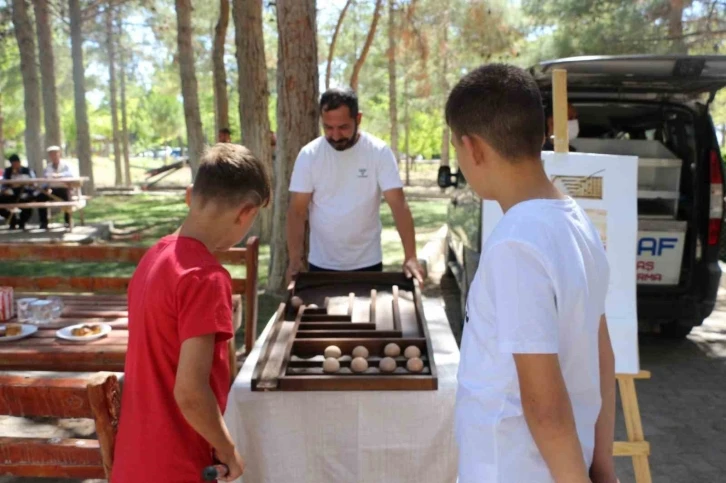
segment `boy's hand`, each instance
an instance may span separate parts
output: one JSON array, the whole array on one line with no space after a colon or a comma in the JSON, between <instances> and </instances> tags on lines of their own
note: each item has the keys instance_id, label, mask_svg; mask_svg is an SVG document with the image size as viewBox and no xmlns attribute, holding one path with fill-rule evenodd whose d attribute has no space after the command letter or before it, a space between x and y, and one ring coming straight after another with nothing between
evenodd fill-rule
<instances>
[{"instance_id":1,"label":"boy's hand","mask_svg":"<svg viewBox=\"0 0 726 483\"><path fill-rule=\"evenodd\" d=\"M219 452L215 450L215 455L218 461L224 464L228 467L228 471L227 475L219 480L227 482L233 481L242 476L245 468L245 461L234 447L231 452Z\"/></svg>"}]
</instances>

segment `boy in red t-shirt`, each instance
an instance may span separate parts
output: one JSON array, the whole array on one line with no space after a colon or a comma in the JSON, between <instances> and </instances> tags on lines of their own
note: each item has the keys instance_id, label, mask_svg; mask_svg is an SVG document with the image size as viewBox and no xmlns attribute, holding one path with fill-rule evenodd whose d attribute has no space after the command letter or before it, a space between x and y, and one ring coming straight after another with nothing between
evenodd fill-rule
<instances>
[{"instance_id":1,"label":"boy in red t-shirt","mask_svg":"<svg viewBox=\"0 0 726 483\"><path fill-rule=\"evenodd\" d=\"M244 463L228 433L223 418L229 388L228 341L233 335L231 297L231 277L215 258L212 252L226 250L240 242L249 230L260 208L270 202L271 190L267 168L245 147L233 144L217 144L204 153L192 190L188 217L176 233L162 239L144 255L131 281L128 292L129 318L129 339L119 431L117 436L112 483L138 483L151 482L182 483L202 481L202 470L216 461L226 464L230 471L223 481L232 481L243 473Z\"/></svg>"}]
</instances>

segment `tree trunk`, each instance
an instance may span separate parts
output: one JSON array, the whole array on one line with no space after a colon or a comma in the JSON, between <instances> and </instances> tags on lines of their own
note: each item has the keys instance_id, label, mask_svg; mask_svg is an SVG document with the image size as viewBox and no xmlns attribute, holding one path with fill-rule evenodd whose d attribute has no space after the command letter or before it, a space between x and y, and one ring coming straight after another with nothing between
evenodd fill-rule
<instances>
[{"instance_id":1,"label":"tree trunk","mask_svg":"<svg viewBox=\"0 0 726 483\"><path fill-rule=\"evenodd\" d=\"M107 46L110 87L110 105L112 124L112 137L115 173L115 186L120 186L124 184L122 163L121 158L120 139L118 118L116 76L115 53L114 24L113 19L114 16L112 4L109 2L106 7L105 17L106 21Z\"/></svg>"},{"instance_id":2,"label":"tree trunk","mask_svg":"<svg viewBox=\"0 0 726 483\"><path fill-rule=\"evenodd\" d=\"M192 170L192 179L196 177L200 158L204 147L204 137L198 98L198 86L195 71L195 62L192 41L192 30L191 17L192 9L191 0L175 0L177 20L177 31L178 53L184 110L190 166Z\"/></svg>"},{"instance_id":3,"label":"tree trunk","mask_svg":"<svg viewBox=\"0 0 726 483\"><path fill-rule=\"evenodd\" d=\"M409 140L410 136L410 120L409 113L410 93L409 89L410 83L409 78L410 74L408 71L404 77L404 138L405 160L405 185L410 186L410 161L411 157Z\"/></svg>"},{"instance_id":4,"label":"tree trunk","mask_svg":"<svg viewBox=\"0 0 726 483\"><path fill-rule=\"evenodd\" d=\"M286 242L286 216L289 198L289 182L295 160L301 148L319 135L318 116L318 78L316 32L316 0L277 0L278 42L278 55L277 88L278 95L277 114L278 124L274 211L273 226L273 237L271 247L271 263L268 286L273 291L285 291L285 274L288 263L288 256Z\"/></svg>"},{"instance_id":5,"label":"tree trunk","mask_svg":"<svg viewBox=\"0 0 726 483\"><path fill-rule=\"evenodd\" d=\"M263 31L262 0L234 0L233 11L235 30L236 53L238 69L239 114L242 138L242 143L256 155L268 167L271 177L273 170L272 159L273 149L271 144L269 112L268 114L270 93L268 85ZM272 235L272 221L273 211L271 206L262 210L252 232L259 235L263 243L268 243Z\"/></svg>"},{"instance_id":6,"label":"tree trunk","mask_svg":"<svg viewBox=\"0 0 726 483\"><path fill-rule=\"evenodd\" d=\"M683 22L682 22L684 7L684 0L670 0L670 7L668 28L669 30L669 36L671 39L671 49L672 53L681 54L686 54L688 50L683 37Z\"/></svg>"},{"instance_id":7,"label":"tree trunk","mask_svg":"<svg viewBox=\"0 0 726 483\"><path fill-rule=\"evenodd\" d=\"M230 4L230 0L220 0L220 15L214 31L214 40L212 58L213 64L215 111L215 125L216 132L223 128L229 128L229 110L227 88L227 77L224 60L226 35L229 22ZM251 3L256 4L253 0Z\"/></svg>"},{"instance_id":8,"label":"tree trunk","mask_svg":"<svg viewBox=\"0 0 726 483\"><path fill-rule=\"evenodd\" d=\"M328 54L326 73L325 86L326 90L330 88L330 83L331 73L335 47L339 33L340 29L347 11L351 4L353 0L347 0L347 1L340 13L331 41Z\"/></svg>"},{"instance_id":9,"label":"tree trunk","mask_svg":"<svg viewBox=\"0 0 726 483\"><path fill-rule=\"evenodd\" d=\"M29 17L25 0L12 0L12 20L20 55L20 65L24 89L25 131L25 148L29 166L37 173L43 173L43 159L41 129L41 108L39 100L40 90L33 34L33 28Z\"/></svg>"},{"instance_id":10,"label":"tree trunk","mask_svg":"<svg viewBox=\"0 0 726 483\"><path fill-rule=\"evenodd\" d=\"M123 37L122 20L118 17L118 23L119 61L120 83L121 117L121 139L124 167L124 178L126 186L131 186L132 184L130 165L130 155L127 116L126 89L126 54L124 46L122 42Z\"/></svg>"},{"instance_id":11,"label":"tree trunk","mask_svg":"<svg viewBox=\"0 0 726 483\"><path fill-rule=\"evenodd\" d=\"M373 41L380 16L381 5L383 0L376 0L376 3L372 21L367 37L360 55L354 65L350 83L351 87L354 91L357 91L360 72L365 62L371 45Z\"/></svg>"},{"instance_id":12,"label":"tree trunk","mask_svg":"<svg viewBox=\"0 0 726 483\"><path fill-rule=\"evenodd\" d=\"M441 62L440 83L443 100L447 99L449 91L449 87L447 79L448 67L448 40L449 18L449 6L447 1L444 12L442 39L440 55L441 55ZM442 136L440 166L450 166L450 133L448 125L445 122L442 131Z\"/></svg>"},{"instance_id":13,"label":"tree trunk","mask_svg":"<svg viewBox=\"0 0 726 483\"><path fill-rule=\"evenodd\" d=\"M0 160L6 160L5 155L4 146L5 142L4 135L4 126L3 103L3 96L1 91L0 94Z\"/></svg>"},{"instance_id":14,"label":"tree trunk","mask_svg":"<svg viewBox=\"0 0 726 483\"><path fill-rule=\"evenodd\" d=\"M88 182L84 184L84 191L88 194L94 194L95 190L91 152L90 133L86 103L85 74L83 55L82 13L79 0L69 0L69 9L71 36L73 71L74 97L77 153L79 161L79 170L81 175L89 178Z\"/></svg>"},{"instance_id":15,"label":"tree trunk","mask_svg":"<svg viewBox=\"0 0 726 483\"><path fill-rule=\"evenodd\" d=\"M391 133L391 148L396 158L399 162L398 141L397 85L396 62L395 21L395 0L389 0L388 38L389 43L388 58L389 90L389 114Z\"/></svg>"},{"instance_id":16,"label":"tree trunk","mask_svg":"<svg viewBox=\"0 0 726 483\"><path fill-rule=\"evenodd\" d=\"M52 145L61 145L61 134L57 98L57 92L55 78L55 65L53 47L52 31L48 0L35 0L34 4L41 77L45 133L45 147Z\"/></svg>"}]
</instances>

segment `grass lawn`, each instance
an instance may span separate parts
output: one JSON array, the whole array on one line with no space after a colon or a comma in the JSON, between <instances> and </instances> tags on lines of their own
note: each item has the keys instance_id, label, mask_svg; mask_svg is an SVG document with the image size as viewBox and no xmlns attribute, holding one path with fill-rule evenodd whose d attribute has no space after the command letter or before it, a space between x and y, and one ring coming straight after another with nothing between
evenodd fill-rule
<instances>
[{"instance_id":1,"label":"grass lawn","mask_svg":"<svg viewBox=\"0 0 726 483\"><path fill-rule=\"evenodd\" d=\"M114 227L128 233L137 233L138 239L132 242L110 241L114 244L130 244L150 246L160 238L174 231L184 219L187 211L182 192L177 195L145 194L130 196L100 196L92 200L86 209L86 223L113 221ZM58 276L62 275L124 277L133 274L134 265L121 263L72 263L50 262L0 262L0 274L12 276ZM420 251L431 235L445 223L448 202L444 200L415 200L410 202L417 232L417 246ZM388 206L384 202L380 210L383 225L382 242L385 270L398 270L403 262L403 249ZM280 300L271 295L261 294L259 302L259 329L261 330L277 308ZM264 245L260 247L259 264L259 282L262 289L266 285L270 255L269 246ZM228 268L234 277L244 277L245 267L232 266Z\"/></svg>"}]
</instances>

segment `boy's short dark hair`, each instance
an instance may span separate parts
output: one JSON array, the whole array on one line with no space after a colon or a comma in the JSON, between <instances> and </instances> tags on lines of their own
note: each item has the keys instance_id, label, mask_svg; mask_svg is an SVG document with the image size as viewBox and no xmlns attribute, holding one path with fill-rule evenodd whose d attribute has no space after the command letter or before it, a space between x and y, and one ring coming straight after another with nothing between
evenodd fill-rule
<instances>
[{"instance_id":1,"label":"boy's short dark hair","mask_svg":"<svg viewBox=\"0 0 726 483\"><path fill-rule=\"evenodd\" d=\"M231 135L232 133L230 129L226 127L222 128L220 128L218 132L220 134L224 134Z\"/></svg>"},{"instance_id":2,"label":"boy's short dark hair","mask_svg":"<svg viewBox=\"0 0 726 483\"><path fill-rule=\"evenodd\" d=\"M269 173L266 165L261 161L248 149L242 145L227 143L219 143L206 149L200 161L199 169L193 184L192 195L200 197L202 204L208 201L212 201L229 206L236 206L245 203L255 206L266 206L271 198L271 187Z\"/></svg>"},{"instance_id":3,"label":"boy's short dark hair","mask_svg":"<svg viewBox=\"0 0 726 483\"><path fill-rule=\"evenodd\" d=\"M18 154L11 154L9 157L9 162L20 162L21 160Z\"/></svg>"},{"instance_id":4,"label":"boy's short dark hair","mask_svg":"<svg viewBox=\"0 0 726 483\"><path fill-rule=\"evenodd\" d=\"M545 122L540 91L533 77L524 70L510 65L500 64L490 64L478 68L462 78L450 93L445 110L446 121L455 136L477 135L483 139L502 156L508 159L515 160L540 157L543 140L542 126Z\"/></svg>"},{"instance_id":5,"label":"boy's short dark hair","mask_svg":"<svg viewBox=\"0 0 726 483\"><path fill-rule=\"evenodd\" d=\"M347 106L349 109L351 117L355 118L358 115L359 109L357 94L350 88L331 88L322 94L320 101L320 113L321 113L337 109L343 106Z\"/></svg>"}]
</instances>

